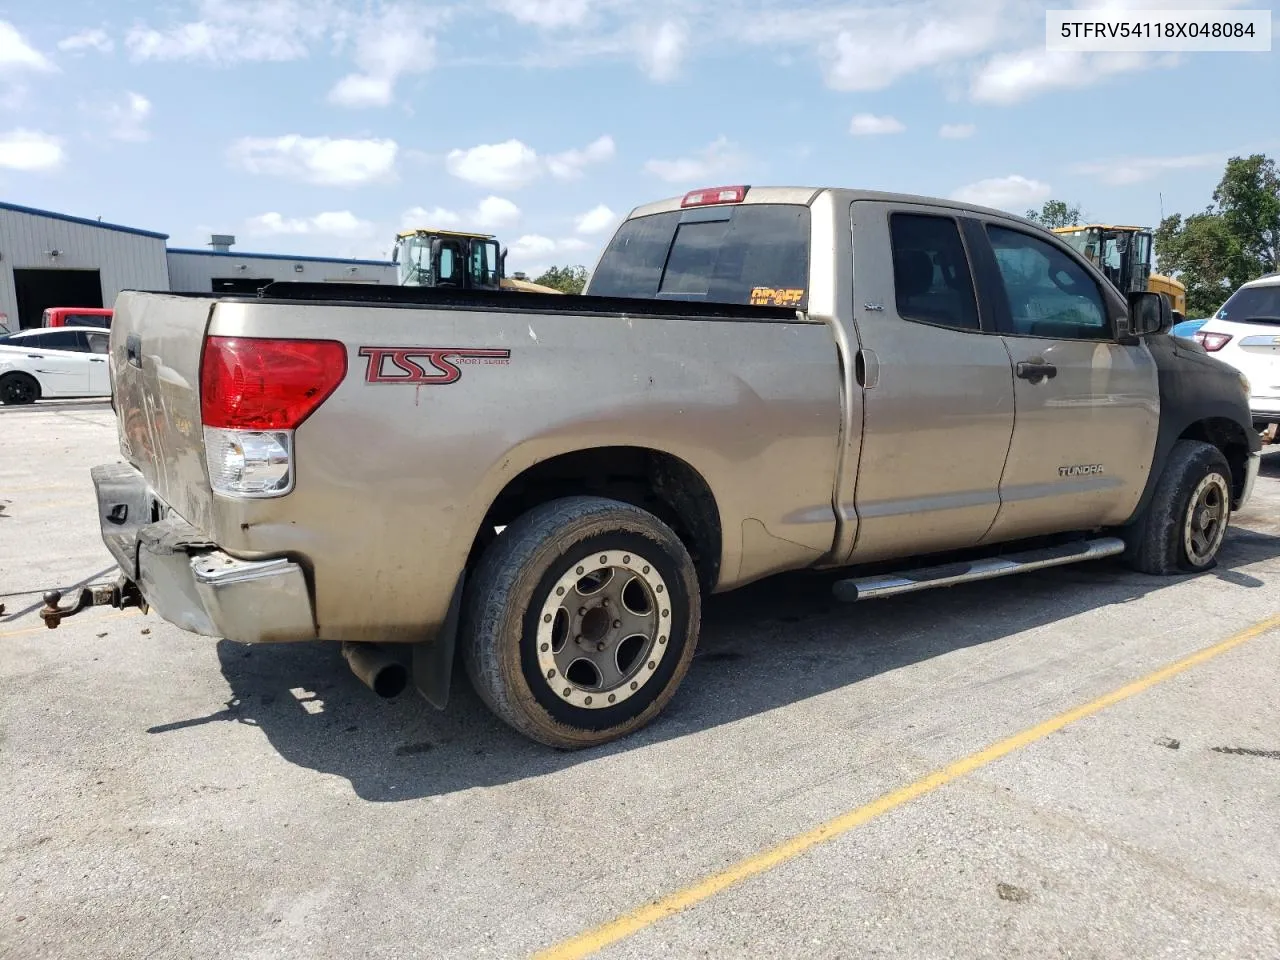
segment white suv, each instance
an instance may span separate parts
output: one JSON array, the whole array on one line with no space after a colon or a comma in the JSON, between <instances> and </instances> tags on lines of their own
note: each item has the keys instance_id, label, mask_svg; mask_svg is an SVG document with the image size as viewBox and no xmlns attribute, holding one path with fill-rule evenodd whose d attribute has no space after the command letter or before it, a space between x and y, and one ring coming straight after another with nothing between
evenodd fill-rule
<instances>
[{"instance_id":1,"label":"white suv","mask_svg":"<svg viewBox=\"0 0 1280 960\"><path fill-rule=\"evenodd\" d=\"M1278 429L1271 429L1271 424L1280 425L1280 273L1273 273L1246 283L1233 293L1211 319L1204 323L1193 335L1206 351L1239 370L1250 382L1250 404L1256 429L1268 434L1267 440L1274 440Z\"/></svg>"}]
</instances>

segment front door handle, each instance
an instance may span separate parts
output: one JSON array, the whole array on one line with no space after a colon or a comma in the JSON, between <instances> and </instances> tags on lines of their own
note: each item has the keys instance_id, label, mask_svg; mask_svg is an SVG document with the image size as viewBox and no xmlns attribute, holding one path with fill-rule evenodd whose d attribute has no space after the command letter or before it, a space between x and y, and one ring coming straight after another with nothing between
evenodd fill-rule
<instances>
[{"instance_id":1,"label":"front door handle","mask_svg":"<svg viewBox=\"0 0 1280 960\"><path fill-rule=\"evenodd\" d=\"M1028 380L1034 383L1038 383L1047 378L1051 379L1056 377L1057 369L1055 365L1037 358L1030 361L1019 361L1016 366L1016 375L1020 378Z\"/></svg>"},{"instance_id":2,"label":"front door handle","mask_svg":"<svg viewBox=\"0 0 1280 960\"><path fill-rule=\"evenodd\" d=\"M44 355L40 354L28 354L26 358L35 359L44 359Z\"/></svg>"},{"instance_id":3,"label":"front door handle","mask_svg":"<svg viewBox=\"0 0 1280 960\"><path fill-rule=\"evenodd\" d=\"M102 363L106 361L102 358L90 358L90 362Z\"/></svg>"}]
</instances>

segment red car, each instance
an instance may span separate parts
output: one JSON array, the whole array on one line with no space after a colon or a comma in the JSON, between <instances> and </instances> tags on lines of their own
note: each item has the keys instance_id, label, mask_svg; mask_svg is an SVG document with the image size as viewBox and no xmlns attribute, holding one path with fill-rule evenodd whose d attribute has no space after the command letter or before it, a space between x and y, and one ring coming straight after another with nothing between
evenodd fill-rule
<instances>
[{"instance_id":1,"label":"red car","mask_svg":"<svg viewBox=\"0 0 1280 960\"><path fill-rule=\"evenodd\" d=\"M88 308L63 307L59 308L48 308L43 313L41 326L46 327L56 327L67 326L86 327L90 326L107 328L111 326L113 310L109 308Z\"/></svg>"}]
</instances>

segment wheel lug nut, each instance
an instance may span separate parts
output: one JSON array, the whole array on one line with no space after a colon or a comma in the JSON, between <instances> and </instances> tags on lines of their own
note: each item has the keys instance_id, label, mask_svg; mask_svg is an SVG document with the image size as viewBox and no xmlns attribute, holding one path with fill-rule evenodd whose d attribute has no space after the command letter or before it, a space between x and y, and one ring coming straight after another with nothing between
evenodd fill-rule
<instances>
[{"instance_id":1,"label":"wheel lug nut","mask_svg":"<svg viewBox=\"0 0 1280 960\"><path fill-rule=\"evenodd\" d=\"M578 612L578 616L585 616L588 610L584 607L581 607Z\"/></svg>"},{"instance_id":2,"label":"wheel lug nut","mask_svg":"<svg viewBox=\"0 0 1280 960\"><path fill-rule=\"evenodd\" d=\"M602 642L598 642L596 648L598 652L602 652L606 649L606 644Z\"/></svg>"},{"instance_id":3,"label":"wheel lug nut","mask_svg":"<svg viewBox=\"0 0 1280 960\"><path fill-rule=\"evenodd\" d=\"M622 624L621 620L613 620L613 629L619 629Z\"/></svg>"}]
</instances>

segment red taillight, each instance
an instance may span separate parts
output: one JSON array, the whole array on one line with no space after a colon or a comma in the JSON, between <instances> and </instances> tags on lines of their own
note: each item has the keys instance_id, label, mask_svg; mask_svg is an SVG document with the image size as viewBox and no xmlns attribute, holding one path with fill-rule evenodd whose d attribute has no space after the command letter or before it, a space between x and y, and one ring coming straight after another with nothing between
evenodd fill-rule
<instances>
[{"instance_id":1,"label":"red taillight","mask_svg":"<svg viewBox=\"0 0 1280 960\"><path fill-rule=\"evenodd\" d=\"M347 355L345 345L336 341L241 338L212 336L207 338L201 365L201 412L203 424L208 427L265 431L295 429L337 388L347 373Z\"/></svg>"},{"instance_id":2,"label":"red taillight","mask_svg":"<svg viewBox=\"0 0 1280 960\"><path fill-rule=\"evenodd\" d=\"M1223 348L1232 338L1230 334L1216 333L1208 333L1197 331L1193 336L1195 340L1201 344L1207 352L1215 352Z\"/></svg>"},{"instance_id":3,"label":"red taillight","mask_svg":"<svg viewBox=\"0 0 1280 960\"><path fill-rule=\"evenodd\" d=\"M692 191L686 194L681 203L681 207L689 207L727 203L740 203L744 201L748 186L725 186Z\"/></svg>"}]
</instances>

